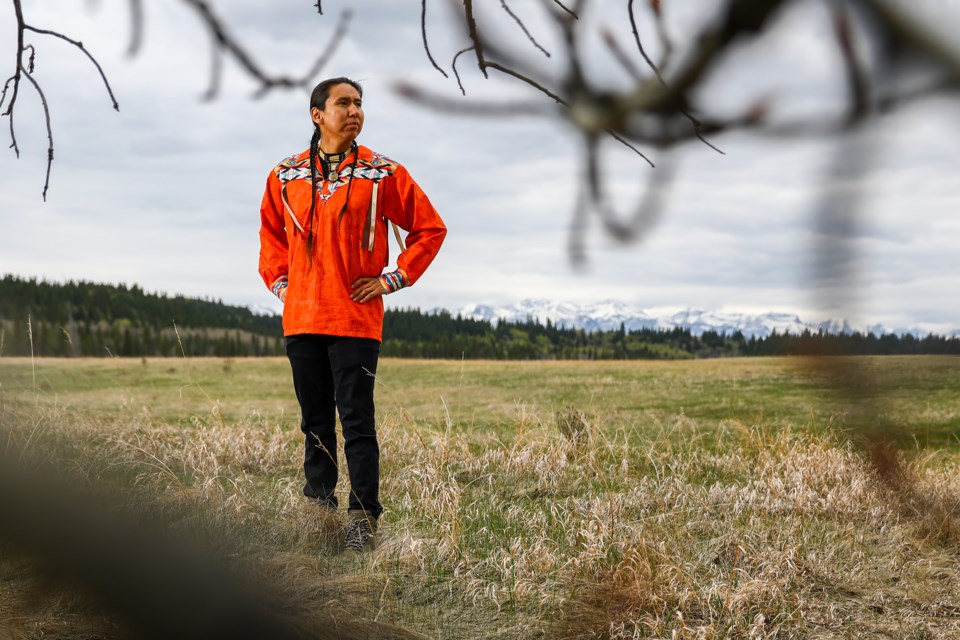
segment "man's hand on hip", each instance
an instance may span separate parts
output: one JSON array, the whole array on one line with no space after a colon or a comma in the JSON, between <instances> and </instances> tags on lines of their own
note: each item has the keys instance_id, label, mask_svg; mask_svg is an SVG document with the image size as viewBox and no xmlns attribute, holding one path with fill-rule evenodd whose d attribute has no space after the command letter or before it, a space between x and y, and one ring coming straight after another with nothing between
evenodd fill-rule
<instances>
[{"instance_id":1,"label":"man's hand on hip","mask_svg":"<svg viewBox=\"0 0 960 640\"><path fill-rule=\"evenodd\" d=\"M379 278L365 277L356 280L352 286L353 291L351 295L351 299L356 302L362 304L388 293L388 291Z\"/></svg>"}]
</instances>

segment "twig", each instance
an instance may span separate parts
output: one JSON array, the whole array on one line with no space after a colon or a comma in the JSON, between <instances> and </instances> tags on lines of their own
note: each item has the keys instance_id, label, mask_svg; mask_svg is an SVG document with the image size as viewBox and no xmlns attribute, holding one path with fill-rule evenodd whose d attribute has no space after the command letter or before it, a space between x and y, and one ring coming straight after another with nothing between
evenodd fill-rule
<instances>
[{"instance_id":1,"label":"twig","mask_svg":"<svg viewBox=\"0 0 960 640\"><path fill-rule=\"evenodd\" d=\"M24 73L24 77L33 85L39 96L43 107L48 138L48 155L44 188L42 194L43 200L46 201L46 196L48 191L52 164L54 156L54 147L50 115L48 104L45 96L39 85L30 73Z\"/></svg>"},{"instance_id":2,"label":"twig","mask_svg":"<svg viewBox=\"0 0 960 640\"><path fill-rule=\"evenodd\" d=\"M616 140L631 150L646 161L653 169L656 165L644 154L618 134L609 129L605 129L606 133L612 136Z\"/></svg>"},{"instance_id":3,"label":"twig","mask_svg":"<svg viewBox=\"0 0 960 640\"><path fill-rule=\"evenodd\" d=\"M567 7L561 2L558 0L553 0L553 2L572 17L575 19L579 19L579 15Z\"/></svg>"},{"instance_id":4,"label":"twig","mask_svg":"<svg viewBox=\"0 0 960 640\"><path fill-rule=\"evenodd\" d=\"M628 11L632 30L637 47L641 55L653 71L663 87L667 88L668 86L659 68L647 54L641 42L633 8L634 0L629 0ZM659 0L650 0L651 7L658 25L658 29L665 48L665 59L670 56L671 46L663 25ZM690 121L694 128L695 136L704 144L718 153L725 155L723 151L704 138L702 134L702 126L700 121L685 109L678 110Z\"/></svg>"},{"instance_id":5,"label":"twig","mask_svg":"<svg viewBox=\"0 0 960 640\"><path fill-rule=\"evenodd\" d=\"M12 76L6 80L3 89L1 94L0 92L0 106L1 108L6 98L7 92L10 84L14 79Z\"/></svg>"},{"instance_id":6,"label":"twig","mask_svg":"<svg viewBox=\"0 0 960 640\"><path fill-rule=\"evenodd\" d=\"M535 80L511 68L499 64L495 62L488 62L487 65L491 68L516 78L528 84L550 97L558 103L568 108L569 113L569 103L558 95L554 93ZM651 166L655 165L641 152L612 130L608 128L604 128L603 130L648 162Z\"/></svg>"},{"instance_id":7,"label":"twig","mask_svg":"<svg viewBox=\"0 0 960 640\"><path fill-rule=\"evenodd\" d=\"M488 78L487 68L488 64L484 59L483 44L481 38L478 32L476 23L473 12L472 0L464 0L464 10L468 31L470 38L473 43L478 65L485 78Z\"/></svg>"},{"instance_id":8,"label":"twig","mask_svg":"<svg viewBox=\"0 0 960 640\"><path fill-rule=\"evenodd\" d=\"M541 104L534 102L488 102L466 101L458 99L451 99L438 94L429 93L408 82L400 81L393 85L394 90L402 97L426 107L442 111L478 117L532 116L539 117L550 115L550 111Z\"/></svg>"},{"instance_id":9,"label":"twig","mask_svg":"<svg viewBox=\"0 0 960 640\"><path fill-rule=\"evenodd\" d=\"M453 57L452 66L452 70L454 74L461 92L465 97L466 93L461 80L459 74L456 69L456 63L461 54L471 51L475 47L471 46L461 50ZM2 104L1 100L0 104Z\"/></svg>"},{"instance_id":10,"label":"twig","mask_svg":"<svg viewBox=\"0 0 960 640\"><path fill-rule=\"evenodd\" d=\"M532 44L549 58L552 55L536 41L520 18L512 11L506 3L506 0L501 0L501 5L504 10L520 27L528 39Z\"/></svg>"},{"instance_id":11,"label":"twig","mask_svg":"<svg viewBox=\"0 0 960 640\"><path fill-rule=\"evenodd\" d=\"M11 79L13 83L13 88L7 110L2 114L9 117L9 124L11 139L11 147L15 152L16 157L19 158L19 150L15 136L14 117L14 110L19 91L19 84L21 76L22 64L22 57L24 50L24 32L25 24L22 11L21 0L13 0L14 8L17 21L17 43L16 64L14 74ZM6 93L6 85L5 83L4 96ZM10 80L6 82L9 84Z\"/></svg>"},{"instance_id":12,"label":"twig","mask_svg":"<svg viewBox=\"0 0 960 640\"><path fill-rule=\"evenodd\" d=\"M425 51L430 62L435 69L441 73L446 79L450 76L439 66L433 57L429 48L427 37L426 24L426 12L427 0L421 0L421 32L424 51Z\"/></svg>"},{"instance_id":13,"label":"twig","mask_svg":"<svg viewBox=\"0 0 960 640\"><path fill-rule=\"evenodd\" d=\"M35 66L36 48L31 44L27 44L24 49L24 54L28 49L30 52L26 72L31 74L35 71Z\"/></svg>"},{"instance_id":14,"label":"twig","mask_svg":"<svg viewBox=\"0 0 960 640\"><path fill-rule=\"evenodd\" d=\"M648 55L645 50L641 42L634 12L634 0L629 0L628 5L628 12L633 33L637 47L641 55L653 71L663 86L667 85L658 67Z\"/></svg>"},{"instance_id":15,"label":"twig","mask_svg":"<svg viewBox=\"0 0 960 640\"><path fill-rule=\"evenodd\" d=\"M74 40L60 33L49 30L35 28L25 24L24 29L40 34L49 35L61 39L73 45L82 51L94 65L97 69L101 77L112 102L114 110L119 111L119 106L104 72L99 63L80 41Z\"/></svg>"},{"instance_id":16,"label":"twig","mask_svg":"<svg viewBox=\"0 0 960 640\"><path fill-rule=\"evenodd\" d=\"M545 87L540 83L525 75L509 67L490 61L484 63L486 67L494 69L518 79L528 84L564 106L569 106L565 100Z\"/></svg>"},{"instance_id":17,"label":"twig","mask_svg":"<svg viewBox=\"0 0 960 640\"><path fill-rule=\"evenodd\" d=\"M719 22L720 26L701 34L697 39L697 46L686 59L686 63L669 85L664 87L664 91L651 97L644 87L638 87L629 98L635 103L631 106L641 110L648 109L675 112L683 108L687 92L701 80L713 66L720 63L720 52L743 33L758 33L763 29L766 22L787 0L729 0L726 13Z\"/></svg>"}]
</instances>

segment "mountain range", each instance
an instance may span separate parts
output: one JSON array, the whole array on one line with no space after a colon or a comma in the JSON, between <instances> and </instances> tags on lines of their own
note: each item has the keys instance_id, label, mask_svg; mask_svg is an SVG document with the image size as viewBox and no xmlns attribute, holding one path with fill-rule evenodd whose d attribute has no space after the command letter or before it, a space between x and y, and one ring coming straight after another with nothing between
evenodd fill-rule
<instances>
[{"instance_id":1,"label":"mountain range","mask_svg":"<svg viewBox=\"0 0 960 640\"><path fill-rule=\"evenodd\" d=\"M516 304L496 305L471 304L452 312L464 317L496 323L501 320L513 322L531 319L543 323L549 322L560 327L583 329L589 332L618 329L622 324L626 330L655 329L668 330L676 328L685 329L698 336L708 331L729 335L739 331L746 337L764 338L774 333L799 335L805 330L835 334L856 332L871 333L878 336L892 333L900 336L911 334L921 338L932 333L923 327L889 328L881 324L855 326L843 319L814 322L805 321L795 314L782 312L771 312L756 314L711 311L700 309L660 310L647 310L631 306L619 301L604 301L593 304L580 304L545 300L525 299ZM960 337L960 328L945 333L949 337Z\"/></svg>"}]
</instances>

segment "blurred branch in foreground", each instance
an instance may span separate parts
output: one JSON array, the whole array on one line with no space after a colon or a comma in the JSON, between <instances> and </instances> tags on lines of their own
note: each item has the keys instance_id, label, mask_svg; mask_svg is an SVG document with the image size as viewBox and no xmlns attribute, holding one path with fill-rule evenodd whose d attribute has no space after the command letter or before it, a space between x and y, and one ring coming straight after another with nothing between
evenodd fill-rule
<instances>
[{"instance_id":1,"label":"blurred branch in foreground","mask_svg":"<svg viewBox=\"0 0 960 640\"><path fill-rule=\"evenodd\" d=\"M410 639L419 637L396 627L364 618L356 611L346 618L295 592L298 578L255 566L260 560L231 561L238 553L236 531L203 532L175 517L176 510L138 492L81 476L68 461L48 452L40 458L37 453L48 450L47 434L36 434L36 425L28 434L14 424L9 412L0 415L0 467L0 560L27 562L34 588L48 595L61 591L77 591L100 610L113 628L111 637L191 640L263 638L297 640L328 638L355 640L378 638ZM0 620L0 637L5 630Z\"/></svg>"},{"instance_id":2,"label":"blurred branch in foreground","mask_svg":"<svg viewBox=\"0 0 960 640\"><path fill-rule=\"evenodd\" d=\"M837 61L836 76L846 87L843 108L834 116L814 115L775 122L768 98L745 95L733 116L718 116L703 88L719 70L758 65L755 57L730 55L733 51L756 45L763 38L782 36L784 27L779 17L803 4L800 0L727 0L716 9L715 17L694 36L679 45L668 38L660 0L645 3L659 41L660 60L653 59L641 39L634 0L621 1L619 30L612 29L590 12L598 9L598 4L580 0L568 7L542 1L538 6L563 50L551 52L552 67L539 56L545 51L532 31L504 2L502 8L527 37L510 36L507 20L490 10L482 15L472 3L450 4L467 24L467 44L452 59L472 51L484 78L492 71L526 84L540 95L504 111L496 103L483 105L484 113L501 118L505 112L544 118L536 105L554 103L549 116L569 123L582 139L585 167L570 229L569 253L574 264L585 261L584 238L591 215L596 216L608 237L623 243L638 241L654 226L669 202L668 189L675 175L668 151L695 139L720 152L709 140L731 131L750 129L770 138L772 145L812 136L836 139L833 159L827 161L818 204L812 216L817 233L811 289L830 308L846 309L853 315L857 286L858 229L864 223L858 209L864 182L878 156L875 139L884 116L931 97L954 95L960 86L960 53L922 12L922 6L888 0L823 0L819 18L828 24ZM870 391L876 386L871 371L848 360L825 357L811 359L811 376L826 376L844 410L844 430L866 453L880 483L911 517L922 518L937 536L955 540L957 508L949 501L918 496L899 448L911 434L884 418L883 399ZM615 138L654 165L636 146L662 151L662 158L632 213L619 214L610 203L601 168L604 158L599 142L605 137ZM585 41L599 37L627 78L615 89L589 73ZM477 113L477 104L456 105L406 82L398 84L399 93L420 104L447 112ZM603 19L614 15L612 6L604 5ZM634 42L633 52L620 41Z\"/></svg>"},{"instance_id":3,"label":"blurred branch in foreground","mask_svg":"<svg viewBox=\"0 0 960 640\"><path fill-rule=\"evenodd\" d=\"M583 194L571 231L571 256L576 263L583 260L582 235L589 212L597 216L608 237L626 243L640 240L660 216L656 210L669 204L663 196L673 175L671 171L656 171L633 213L619 214L610 202L600 166L604 160L599 141L609 136L630 148L652 165L656 162L639 149L645 147L664 152L695 139L722 154L711 141L730 131L751 129L776 141L813 136L838 137L838 146L846 144L845 135L856 128L869 128L883 116L924 98L955 93L960 85L960 53L928 22L921 20L917 6L891 0L822 0L820 20L828 21L838 61L836 76L847 85L845 106L838 117L812 116L775 124L768 96L744 96L733 116L718 115L702 89L718 71L745 70L760 65L755 57L730 55L733 51L756 45L763 38L783 36L784 25L778 19L787 11L811 4L800 0L727 0L712 10L715 17L684 43L672 42L664 23L664 1L643 2L658 40L654 47L644 46L638 26L639 8L634 0L603 4L603 15L598 18L599 4L581 0L566 4L544 1L536 4L541 15L529 14L526 20L502 2L502 13L467 2L450 4L466 28L465 47L455 54L451 66L461 90L463 86L455 65L461 55L472 52L484 78L492 71L523 83L540 95L520 105L456 103L407 82L398 83L398 92L421 105L449 112L502 117L505 113L561 119L574 127L584 146ZM607 78L597 78L587 69L596 48L587 49L587 41L602 41L626 78L614 89ZM544 64L544 38L526 23L533 17L552 31L562 50L549 52L550 64ZM435 57L428 47L424 25L424 48L431 62ZM552 103L556 107L545 114L537 105ZM614 20L619 28L610 28L604 20ZM658 61L648 52L659 50ZM451 23L450 30L464 28Z\"/></svg>"}]
</instances>

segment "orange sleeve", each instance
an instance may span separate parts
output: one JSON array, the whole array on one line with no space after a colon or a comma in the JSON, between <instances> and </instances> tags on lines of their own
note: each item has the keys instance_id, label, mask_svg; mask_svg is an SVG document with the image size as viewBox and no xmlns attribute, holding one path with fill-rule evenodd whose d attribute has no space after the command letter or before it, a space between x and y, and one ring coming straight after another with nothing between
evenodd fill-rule
<instances>
[{"instance_id":1,"label":"orange sleeve","mask_svg":"<svg viewBox=\"0 0 960 640\"><path fill-rule=\"evenodd\" d=\"M411 285L419 279L436 256L445 237L447 230L441 218L424 193L403 166L398 165L394 175L384 180L383 216L408 232L405 243L407 248L397 257L397 267L405 273L407 286Z\"/></svg>"},{"instance_id":2,"label":"orange sleeve","mask_svg":"<svg viewBox=\"0 0 960 640\"><path fill-rule=\"evenodd\" d=\"M285 283L289 269L288 254L288 246L283 209L280 199L280 181L272 171L268 177L260 211L261 224L259 233L260 239L259 272L266 286L276 292L275 286L281 282Z\"/></svg>"}]
</instances>

